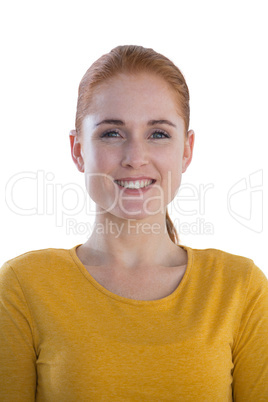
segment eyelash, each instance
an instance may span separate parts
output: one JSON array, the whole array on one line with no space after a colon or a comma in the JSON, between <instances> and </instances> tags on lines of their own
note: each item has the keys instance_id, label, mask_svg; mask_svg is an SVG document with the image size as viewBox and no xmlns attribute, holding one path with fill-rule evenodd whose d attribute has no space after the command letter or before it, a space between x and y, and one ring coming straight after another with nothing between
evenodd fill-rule
<instances>
[{"instance_id":1,"label":"eyelash","mask_svg":"<svg viewBox=\"0 0 268 402\"><path fill-rule=\"evenodd\" d=\"M116 130L111 130L104 132L101 136L101 138L118 138L116 137L109 137L108 134L110 134L114 133L118 134L120 133ZM171 137L165 132L161 130L155 130L152 134L152 135L157 134L161 134L165 136L160 138L158 139L169 138Z\"/></svg>"},{"instance_id":2,"label":"eyelash","mask_svg":"<svg viewBox=\"0 0 268 402\"><path fill-rule=\"evenodd\" d=\"M110 130L108 131L107 131L102 134L101 133L101 138L103 138L107 136L109 134L115 133L118 134L120 133L116 130ZM115 138L113 137L108 137L111 138Z\"/></svg>"}]
</instances>

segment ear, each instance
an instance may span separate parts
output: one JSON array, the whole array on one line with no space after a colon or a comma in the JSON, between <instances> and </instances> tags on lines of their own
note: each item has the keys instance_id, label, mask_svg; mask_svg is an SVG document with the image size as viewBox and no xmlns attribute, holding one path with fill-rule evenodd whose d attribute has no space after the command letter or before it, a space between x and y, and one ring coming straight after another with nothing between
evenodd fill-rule
<instances>
[{"instance_id":1,"label":"ear","mask_svg":"<svg viewBox=\"0 0 268 402\"><path fill-rule=\"evenodd\" d=\"M182 173L184 173L187 169L192 160L194 143L195 138L195 134L193 130L189 130L187 133L186 138L184 144L184 149L182 165Z\"/></svg>"},{"instance_id":2,"label":"ear","mask_svg":"<svg viewBox=\"0 0 268 402\"><path fill-rule=\"evenodd\" d=\"M76 130L71 130L69 135L70 139L71 151L72 158L77 168L80 172L84 172L84 162L81 150L81 144L78 138L78 136Z\"/></svg>"}]
</instances>

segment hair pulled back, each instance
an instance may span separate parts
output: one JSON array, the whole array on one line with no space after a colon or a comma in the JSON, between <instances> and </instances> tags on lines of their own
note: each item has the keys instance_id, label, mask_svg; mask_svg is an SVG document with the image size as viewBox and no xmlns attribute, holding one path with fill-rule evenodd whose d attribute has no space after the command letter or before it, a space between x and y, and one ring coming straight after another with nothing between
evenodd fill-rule
<instances>
[{"instance_id":1,"label":"hair pulled back","mask_svg":"<svg viewBox=\"0 0 268 402\"><path fill-rule=\"evenodd\" d=\"M189 127L190 110L189 103L189 90L183 75L176 65L166 57L152 49L133 45L117 46L106 54L97 59L86 72L81 81L79 86L77 107L76 120L76 130L78 134L81 130L83 120L89 112L93 96L101 85L103 83L119 74L125 73L128 74L133 74L141 72L146 72L160 76L167 82L176 95L178 113L182 118L184 122L185 135L186 137ZM179 240L177 232L169 216L168 211L166 211L166 225L169 236L174 243L178 244Z\"/></svg>"}]
</instances>

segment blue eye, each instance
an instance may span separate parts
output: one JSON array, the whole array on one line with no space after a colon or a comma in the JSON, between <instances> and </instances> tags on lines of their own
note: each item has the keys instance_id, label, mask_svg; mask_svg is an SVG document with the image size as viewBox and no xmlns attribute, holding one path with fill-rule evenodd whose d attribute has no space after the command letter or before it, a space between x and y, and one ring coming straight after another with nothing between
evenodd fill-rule
<instances>
[{"instance_id":1,"label":"blue eye","mask_svg":"<svg viewBox=\"0 0 268 402\"><path fill-rule=\"evenodd\" d=\"M107 137L110 138L117 138L117 136L115 136L120 134L115 130L111 130L107 132L104 132L101 136L101 138Z\"/></svg>"},{"instance_id":2,"label":"blue eye","mask_svg":"<svg viewBox=\"0 0 268 402\"><path fill-rule=\"evenodd\" d=\"M105 131L101 136L101 138L118 138L118 136L120 136L119 132L116 130ZM160 130L156 130L152 135L153 136L158 135L152 139L157 139L170 138L170 136L166 133L165 132Z\"/></svg>"},{"instance_id":3,"label":"blue eye","mask_svg":"<svg viewBox=\"0 0 268 402\"><path fill-rule=\"evenodd\" d=\"M152 134L153 137L156 133L156 135L160 135L163 137L158 137L154 139L170 138L170 136L166 133L160 130L158 130L156 131Z\"/></svg>"}]
</instances>

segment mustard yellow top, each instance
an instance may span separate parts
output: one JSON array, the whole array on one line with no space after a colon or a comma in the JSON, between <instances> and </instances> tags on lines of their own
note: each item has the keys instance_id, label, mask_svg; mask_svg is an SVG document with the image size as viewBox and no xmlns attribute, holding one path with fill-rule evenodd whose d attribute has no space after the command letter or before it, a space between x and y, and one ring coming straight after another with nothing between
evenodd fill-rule
<instances>
[{"instance_id":1,"label":"mustard yellow top","mask_svg":"<svg viewBox=\"0 0 268 402\"><path fill-rule=\"evenodd\" d=\"M144 301L125 298L108 291L93 279L76 255L75 249L49 249L29 252L6 263L0 270L0 402L18 402L42 401L51 402L84 402L88 401L119 402L189 401L212 402L238 401L253 402L268 401L268 281L260 269L249 259L213 249L200 250L182 246L188 252L188 264L184 277L175 291L167 297L158 300Z\"/></svg>"}]
</instances>

